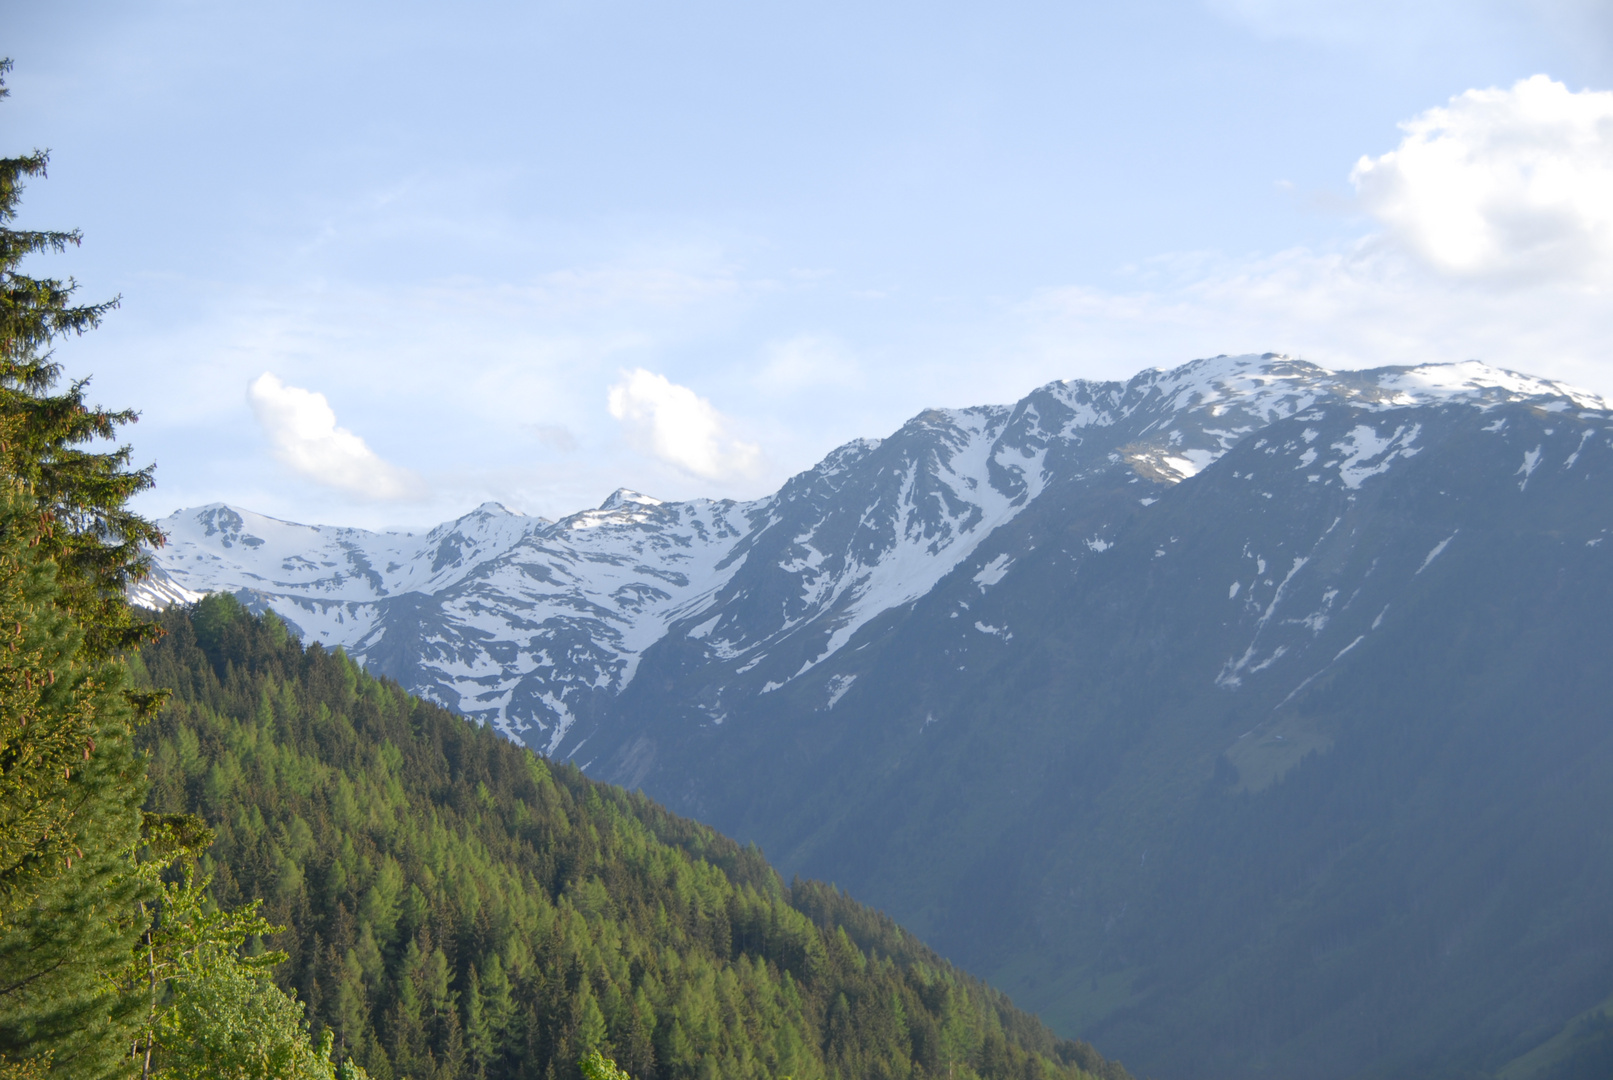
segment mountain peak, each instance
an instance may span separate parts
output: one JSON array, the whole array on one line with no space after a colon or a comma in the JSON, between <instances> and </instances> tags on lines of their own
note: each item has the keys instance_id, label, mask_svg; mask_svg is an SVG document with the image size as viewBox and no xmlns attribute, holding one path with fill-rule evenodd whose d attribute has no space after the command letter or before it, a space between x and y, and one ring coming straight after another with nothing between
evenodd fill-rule
<instances>
[{"instance_id":1,"label":"mountain peak","mask_svg":"<svg viewBox=\"0 0 1613 1080\"><path fill-rule=\"evenodd\" d=\"M598 508L602 511L617 510L631 505L650 506L662 506L664 501L623 487L613 492Z\"/></svg>"},{"instance_id":2,"label":"mountain peak","mask_svg":"<svg viewBox=\"0 0 1613 1080\"><path fill-rule=\"evenodd\" d=\"M1427 403L1456 399L1496 404L1539 397L1565 398L1579 408L1602 410L1609 408L1609 402L1594 393L1566 383L1494 367L1476 360L1386 368L1360 374L1375 375L1378 388L1394 396L1393 404Z\"/></svg>"},{"instance_id":3,"label":"mountain peak","mask_svg":"<svg viewBox=\"0 0 1613 1080\"><path fill-rule=\"evenodd\" d=\"M500 516L525 517L526 515L518 511L513 510L496 501L489 500L484 502L465 515L465 517L476 516Z\"/></svg>"}]
</instances>

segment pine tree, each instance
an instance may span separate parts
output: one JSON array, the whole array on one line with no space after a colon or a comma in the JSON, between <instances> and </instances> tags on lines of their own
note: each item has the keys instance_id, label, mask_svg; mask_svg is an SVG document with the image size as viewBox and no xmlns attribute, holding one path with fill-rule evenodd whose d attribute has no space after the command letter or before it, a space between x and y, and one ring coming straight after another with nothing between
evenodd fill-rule
<instances>
[{"instance_id":1,"label":"pine tree","mask_svg":"<svg viewBox=\"0 0 1613 1080\"><path fill-rule=\"evenodd\" d=\"M0 713L0 836L0 921L11 910L30 904L42 886L74 852L70 790L71 774L89 754L94 723L92 706L57 678L73 670L65 655L73 648L71 622L56 609L55 564L34 558L38 532L30 502L13 490L0 504L0 611L8 624L0 634L0 699L7 705Z\"/></svg>"}]
</instances>

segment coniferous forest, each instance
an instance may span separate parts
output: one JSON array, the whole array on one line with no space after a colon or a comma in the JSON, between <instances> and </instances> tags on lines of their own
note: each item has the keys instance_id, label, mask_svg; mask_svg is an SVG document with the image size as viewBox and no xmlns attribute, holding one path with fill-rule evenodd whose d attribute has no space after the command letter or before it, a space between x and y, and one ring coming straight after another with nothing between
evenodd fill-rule
<instances>
[{"instance_id":1,"label":"coniferous forest","mask_svg":"<svg viewBox=\"0 0 1613 1080\"><path fill-rule=\"evenodd\" d=\"M159 717L138 735L150 763L150 807L163 814L198 813L218 832L204 863L218 901L228 909L262 896L267 921L289 927L267 941L288 955L276 979L307 1005L315 1036L332 1032L335 1049L378 1077L575 1077L580 1054L598 1047L633 1077L1122 1077L1088 1046L1059 1039L997 992L958 971L884 917L825 884L781 881L759 854L622 789L600 784L368 675L341 654L299 644L273 616L253 617L222 593L161 617L165 637L139 654L140 677L173 693Z\"/></svg>"}]
</instances>

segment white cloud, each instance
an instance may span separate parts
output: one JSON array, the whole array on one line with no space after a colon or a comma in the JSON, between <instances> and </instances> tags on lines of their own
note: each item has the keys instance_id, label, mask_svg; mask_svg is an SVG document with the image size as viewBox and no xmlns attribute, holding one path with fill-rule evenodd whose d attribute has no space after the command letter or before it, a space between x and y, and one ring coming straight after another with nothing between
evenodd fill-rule
<instances>
[{"instance_id":1,"label":"white cloud","mask_svg":"<svg viewBox=\"0 0 1613 1080\"><path fill-rule=\"evenodd\" d=\"M1613 92L1573 91L1541 74L1504 89L1469 90L1401 125L1406 135L1397 148L1376 158L1362 157L1351 175L1363 207L1385 226L1384 236L1446 274L1519 283L1557 280L1578 281L1605 279L1613 272Z\"/></svg>"},{"instance_id":2,"label":"white cloud","mask_svg":"<svg viewBox=\"0 0 1613 1080\"><path fill-rule=\"evenodd\" d=\"M1375 232L1331 250L1302 249L1236 258L1197 254L1157 258L1135 272L1133 289L1062 288L1045 290L1020 308L1031 353L1074 372L1116 375L1143 365L1167 366L1214 352L1283 351L1339 368L1476 359L1585 386L1602 394L1613 392L1613 259L1613 93L1571 91L1542 75L1505 89L1471 90L1403 125L1401 145L1379 157L1363 157L1352 174L1363 206L1378 222Z\"/></svg>"},{"instance_id":3,"label":"white cloud","mask_svg":"<svg viewBox=\"0 0 1613 1080\"><path fill-rule=\"evenodd\" d=\"M609 413L623 425L631 439L662 460L699 477L716 480L754 475L762 459L758 445L738 441L728 434L728 421L707 401L692 390L642 368L624 372L620 381L608 389Z\"/></svg>"},{"instance_id":4,"label":"white cloud","mask_svg":"<svg viewBox=\"0 0 1613 1080\"><path fill-rule=\"evenodd\" d=\"M248 397L257 419L270 440L276 457L296 472L329 487L370 499L389 500L416 498L425 494L423 483L415 473L390 464L373 452L358 435L337 425L335 414L323 394L285 384L272 373L265 372L249 386Z\"/></svg>"}]
</instances>

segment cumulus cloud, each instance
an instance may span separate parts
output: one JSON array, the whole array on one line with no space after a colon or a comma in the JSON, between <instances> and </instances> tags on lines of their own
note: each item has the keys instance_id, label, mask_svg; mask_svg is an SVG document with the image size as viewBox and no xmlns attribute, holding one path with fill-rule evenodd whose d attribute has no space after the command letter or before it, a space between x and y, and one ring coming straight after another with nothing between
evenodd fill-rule
<instances>
[{"instance_id":1,"label":"cumulus cloud","mask_svg":"<svg viewBox=\"0 0 1613 1080\"><path fill-rule=\"evenodd\" d=\"M631 439L658 458L698 477L716 480L753 476L761 463L761 447L734 439L728 432L729 423L709 402L687 387L672 382L664 376L639 368L623 373L621 380L608 389L608 407L611 415L622 424Z\"/></svg>"},{"instance_id":2,"label":"cumulus cloud","mask_svg":"<svg viewBox=\"0 0 1613 1080\"><path fill-rule=\"evenodd\" d=\"M287 385L272 373L265 372L249 386L248 397L259 423L270 440L276 458L301 475L332 488L375 500L394 500L420 497L425 493L423 481L413 472L397 467L375 454L358 435L337 425L335 414L323 394Z\"/></svg>"},{"instance_id":3,"label":"cumulus cloud","mask_svg":"<svg viewBox=\"0 0 1613 1080\"><path fill-rule=\"evenodd\" d=\"M1397 148L1376 158L1362 157L1351 175L1363 207L1384 225L1385 237L1441 272L1461 277L1519 282L1599 280L1613 276L1613 92L1571 91L1563 84L1538 74L1507 89L1469 90L1401 125L1405 135Z\"/></svg>"},{"instance_id":4,"label":"cumulus cloud","mask_svg":"<svg viewBox=\"0 0 1613 1080\"><path fill-rule=\"evenodd\" d=\"M1206 353L1278 350L1343 368L1477 359L1613 393L1613 302L1613 93L1576 91L1541 75L1503 89L1469 90L1403 124L1403 138L1390 152L1361 158L1352 174L1361 204L1377 222L1370 234L1329 249L1300 248L1239 258L1187 255L1158 258L1136 269L1132 289L1072 287L1044 290L1020 308L1033 352L1046 359L1062 358L1065 369L1120 374L1127 367L1171 364Z\"/></svg>"}]
</instances>

